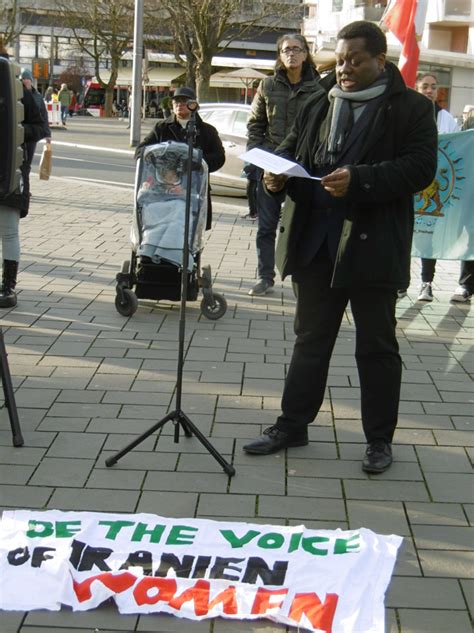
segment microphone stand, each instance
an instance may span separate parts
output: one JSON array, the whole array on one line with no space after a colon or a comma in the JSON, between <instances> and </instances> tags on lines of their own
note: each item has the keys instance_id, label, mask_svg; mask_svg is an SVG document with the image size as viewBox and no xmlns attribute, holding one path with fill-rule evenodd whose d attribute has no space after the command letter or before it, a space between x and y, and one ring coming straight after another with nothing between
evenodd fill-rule
<instances>
[{"instance_id":1,"label":"microphone stand","mask_svg":"<svg viewBox=\"0 0 474 633\"><path fill-rule=\"evenodd\" d=\"M188 100L187 105L191 113L186 130L186 135L188 147L187 170L187 180L185 204L185 214L183 254L181 277L181 295L178 342L178 355L176 389L176 408L121 450L106 460L106 466L110 467L139 444L170 421L174 422L174 442L179 443L180 426L186 437L195 436L223 468L224 472L229 476L234 476L235 468L226 461L223 457L182 410L182 392L183 380L185 331L188 282L189 245L189 237L191 210L191 191L193 164L193 152L195 140L197 101Z\"/></svg>"}]
</instances>

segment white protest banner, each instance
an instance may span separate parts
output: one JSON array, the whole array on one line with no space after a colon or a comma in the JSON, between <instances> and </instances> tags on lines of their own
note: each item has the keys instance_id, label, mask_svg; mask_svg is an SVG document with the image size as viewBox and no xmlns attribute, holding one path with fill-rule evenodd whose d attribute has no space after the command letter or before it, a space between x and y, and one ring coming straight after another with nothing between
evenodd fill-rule
<instances>
[{"instance_id":1,"label":"white protest banner","mask_svg":"<svg viewBox=\"0 0 474 633\"><path fill-rule=\"evenodd\" d=\"M220 616L235 619L268 618L273 621L311 631L327 633L384 633L384 599L402 539L398 535L380 536L364 528L352 531L307 529L303 526L289 527L193 519L171 519L149 514L121 514L22 510L4 512L0 527L0 610L60 609L65 604L78 611L93 609L112 596L122 614L166 613L195 620Z\"/></svg>"}]
</instances>

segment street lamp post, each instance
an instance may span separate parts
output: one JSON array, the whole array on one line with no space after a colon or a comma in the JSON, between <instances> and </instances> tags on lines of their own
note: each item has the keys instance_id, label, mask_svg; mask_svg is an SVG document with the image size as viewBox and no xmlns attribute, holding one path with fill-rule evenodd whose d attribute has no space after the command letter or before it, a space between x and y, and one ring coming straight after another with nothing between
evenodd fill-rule
<instances>
[{"instance_id":1,"label":"street lamp post","mask_svg":"<svg viewBox=\"0 0 474 633\"><path fill-rule=\"evenodd\" d=\"M20 64L20 44L21 22L21 4L20 0L19 0L14 4L15 10L15 58L17 63Z\"/></svg>"},{"instance_id":2,"label":"street lamp post","mask_svg":"<svg viewBox=\"0 0 474 633\"><path fill-rule=\"evenodd\" d=\"M51 26L50 37L50 51L49 74L49 86L53 86L54 74L54 63L55 59L54 40L54 26Z\"/></svg>"},{"instance_id":3,"label":"street lamp post","mask_svg":"<svg viewBox=\"0 0 474 633\"><path fill-rule=\"evenodd\" d=\"M130 137L130 145L133 147L137 146L140 141L141 109L142 72L143 54L143 0L135 0L134 29L133 58L132 97L132 107L129 116L131 116Z\"/></svg>"}]
</instances>

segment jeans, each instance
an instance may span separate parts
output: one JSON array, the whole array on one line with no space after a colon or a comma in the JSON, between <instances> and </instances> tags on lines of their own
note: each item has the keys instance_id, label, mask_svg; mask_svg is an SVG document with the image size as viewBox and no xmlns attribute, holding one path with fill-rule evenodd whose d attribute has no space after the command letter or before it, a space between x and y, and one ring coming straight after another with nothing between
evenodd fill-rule
<instances>
[{"instance_id":1,"label":"jeans","mask_svg":"<svg viewBox=\"0 0 474 633\"><path fill-rule=\"evenodd\" d=\"M423 283L431 283L434 279L436 263L437 259L431 259L421 258L421 279Z\"/></svg>"},{"instance_id":2,"label":"jeans","mask_svg":"<svg viewBox=\"0 0 474 633\"><path fill-rule=\"evenodd\" d=\"M247 178L246 191L250 216L256 217L258 212L257 209L257 192L258 182L252 178L253 179Z\"/></svg>"},{"instance_id":3,"label":"jeans","mask_svg":"<svg viewBox=\"0 0 474 633\"><path fill-rule=\"evenodd\" d=\"M294 287L297 298L295 325L296 340L282 398L282 414L277 421L277 427L289 433L298 433L314 420L323 402L330 360L347 304L350 300L356 331L356 345L355 354L360 382L362 426L368 443L379 438L391 443L397 422L400 393L402 365L395 333L396 323L395 314L396 290L387 288L330 288L333 264L328 251L327 244L323 244L313 261L301 274L293 275Z\"/></svg>"},{"instance_id":4,"label":"jeans","mask_svg":"<svg viewBox=\"0 0 474 633\"><path fill-rule=\"evenodd\" d=\"M20 211L17 209L0 205L0 235L2 246L2 258L8 260L13 260L18 262L20 258L20 246L19 231Z\"/></svg>"},{"instance_id":5,"label":"jeans","mask_svg":"<svg viewBox=\"0 0 474 633\"><path fill-rule=\"evenodd\" d=\"M263 184L263 180L259 180L257 191L258 227L256 239L257 254L258 260L258 278L273 282L275 275L275 246L277 229L280 216L281 206L285 196L284 192L273 194L267 193Z\"/></svg>"},{"instance_id":6,"label":"jeans","mask_svg":"<svg viewBox=\"0 0 474 633\"><path fill-rule=\"evenodd\" d=\"M61 105L61 119L62 123L65 123L67 119L69 106L63 105Z\"/></svg>"}]
</instances>

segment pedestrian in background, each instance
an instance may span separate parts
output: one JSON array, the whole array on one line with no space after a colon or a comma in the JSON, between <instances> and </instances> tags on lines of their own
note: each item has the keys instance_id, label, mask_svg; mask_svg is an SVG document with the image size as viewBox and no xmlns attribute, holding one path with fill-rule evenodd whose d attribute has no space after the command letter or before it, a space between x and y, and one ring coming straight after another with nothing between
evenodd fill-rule
<instances>
[{"instance_id":1,"label":"pedestrian in background","mask_svg":"<svg viewBox=\"0 0 474 633\"><path fill-rule=\"evenodd\" d=\"M33 85L33 77L31 72L29 69L23 68L20 75L23 85L26 90L31 92L35 102L40 112L43 123L43 130L40 139L44 138L47 144L51 144L51 132L48 121L48 115L44 101L41 95ZM24 185L28 187L28 194L29 192L29 173L30 175L32 161L34 156L37 144L36 140L25 142L26 150L26 169L28 176Z\"/></svg>"},{"instance_id":2,"label":"pedestrian in background","mask_svg":"<svg viewBox=\"0 0 474 633\"><path fill-rule=\"evenodd\" d=\"M464 107L462 115L462 130L464 131L468 129L474 129L474 105L469 104Z\"/></svg>"},{"instance_id":3,"label":"pedestrian in background","mask_svg":"<svg viewBox=\"0 0 474 633\"><path fill-rule=\"evenodd\" d=\"M128 119L127 126L127 130L131 128L131 122L133 114L133 95L130 89L129 88L129 92L127 106L127 110L126 108Z\"/></svg>"},{"instance_id":4,"label":"pedestrian in background","mask_svg":"<svg viewBox=\"0 0 474 633\"><path fill-rule=\"evenodd\" d=\"M440 107L437 102L438 92L438 81L436 76L432 73L421 73L417 78L415 86L416 90L430 100L433 105L433 113L439 134L452 133L460 131L460 127L456 120L447 110ZM435 275L436 259L425 258L421 258L421 286L417 300L427 302L433 301L433 294L432 285ZM407 289L398 290L398 299L404 298L407 294Z\"/></svg>"},{"instance_id":5,"label":"pedestrian in background","mask_svg":"<svg viewBox=\"0 0 474 633\"><path fill-rule=\"evenodd\" d=\"M306 39L301 34L287 34L280 37L277 42L277 56L274 75L263 79L260 83L252 103L251 113L247 124L248 134L247 150L258 148L273 151L283 140L298 117L304 103L316 92L324 93L318 82L319 76L312 59ZM260 296L272 291L275 277L275 249L276 233L284 194L268 195L264 183L260 180L257 187L257 202L258 224L256 244L258 263L258 281L249 291L249 295Z\"/></svg>"},{"instance_id":6,"label":"pedestrian in background","mask_svg":"<svg viewBox=\"0 0 474 633\"><path fill-rule=\"evenodd\" d=\"M60 90L58 94L58 102L60 103L61 113L61 121L63 126L65 127L70 105L71 105L71 92L68 88L67 84L63 83Z\"/></svg>"},{"instance_id":7,"label":"pedestrian in background","mask_svg":"<svg viewBox=\"0 0 474 633\"><path fill-rule=\"evenodd\" d=\"M295 322L296 339L282 398L282 413L274 425L266 429L260 438L244 446L246 453L260 455L273 453L285 448L308 445L308 426L316 417L323 402L331 356L349 301L356 330L356 360L360 383L362 424L367 445L361 468L367 473L382 473L392 464L392 441L398 418L402 366L396 334L395 315L397 288L408 286L414 218L414 194L432 183L437 167L437 133L431 105L423 96L407 88L398 68L386 60L387 42L383 31L372 22L358 21L344 27L338 34L335 52L337 69L324 80L329 94L317 94L306 103L289 135L277 149L278 154L301 163L311 175L321 177L321 181L299 178L289 179L277 255L282 278L291 273L297 299ZM264 174L268 190L281 193L287 177Z\"/></svg>"},{"instance_id":8,"label":"pedestrian in background","mask_svg":"<svg viewBox=\"0 0 474 633\"><path fill-rule=\"evenodd\" d=\"M0 308L14 307L17 302L16 289L20 252L19 225L20 217L24 217L28 214L30 200L29 189L29 169L27 155L27 144L32 142L36 143L44 133L44 122L31 90L27 90L23 85L23 94L22 101L24 109L24 117L22 123L24 129L23 160L20 170L22 175L22 181L16 190L0 198L0 236L2 247L3 264L2 269L2 286L0 294ZM0 56L8 59L7 51L0 51Z\"/></svg>"},{"instance_id":9,"label":"pedestrian in background","mask_svg":"<svg viewBox=\"0 0 474 633\"><path fill-rule=\"evenodd\" d=\"M72 118L74 114L77 103L77 97L75 92L71 90L71 101L68 109L69 117Z\"/></svg>"},{"instance_id":10,"label":"pedestrian in background","mask_svg":"<svg viewBox=\"0 0 474 633\"><path fill-rule=\"evenodd\" d=\"M461 303L468 302L474 294L474 260L465 260L461 262L460 275L458 285L451 298L451 301ZM462 131L474 129L474 105L466 105L463 110L463 116ZM474 239L474 235L471 230L469 233L469 242L471 245Z\"/></svg>"},{"instance_id":11,"label":"pedestrian in background","mask_svg":"<svg viewBox=\"0 0 474 633\"><path fill-rule=\"evenodd\" d=\"M246 192L249 210L248 213L243 215L242 218L254 221L257 219L258 212L257 207L257 194L258 182L261 178L261 170L254 165L246 163L242 171L246 179Z\"/></svg>"}]
</instances>

